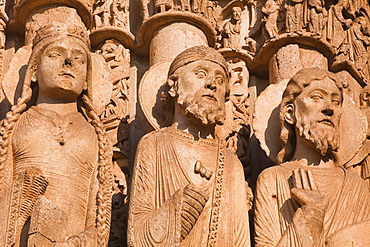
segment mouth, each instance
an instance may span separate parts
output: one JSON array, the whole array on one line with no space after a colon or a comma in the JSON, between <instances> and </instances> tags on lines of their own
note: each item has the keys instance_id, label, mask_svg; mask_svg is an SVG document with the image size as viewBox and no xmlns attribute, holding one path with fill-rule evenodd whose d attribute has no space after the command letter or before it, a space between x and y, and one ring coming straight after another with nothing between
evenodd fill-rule
<instances>
[{"instance_id":1,"label":"mouth","mask_svg":"<svg viewBox=\"0 0 370 247\"><path fill-rule=\"evenodd\" d=\"M333 122L328 119L324 119L317 122L320 123L333 127L334 127L334 126Z\"/></svg>"},{"instance_id":2,"label":"mouth","mask_svg":"<svg viewBox=\"0 0 370 247\"><path fill-rule=\"evenodd\" d=\"M70 78L74 79L76 77L72 74L67 72L61 72L63 73L59 73L58 75L63 77L66 78Z\"/></svg>"},{"instance_id":3,"label":"mouth","mask_svg":"<svg viewBox=\"0 0 370 247\"><path fill-rule=\"evenodd\" d=\"M213 94L203 94L202 97L213 101L217 101Z\"/></svg>"}]
</instances>

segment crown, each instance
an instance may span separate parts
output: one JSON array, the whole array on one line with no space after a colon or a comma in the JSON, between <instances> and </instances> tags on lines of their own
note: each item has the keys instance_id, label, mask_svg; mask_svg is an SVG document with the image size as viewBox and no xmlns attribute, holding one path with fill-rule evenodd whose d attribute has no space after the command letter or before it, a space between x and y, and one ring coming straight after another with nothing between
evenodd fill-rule
<instances>
[{"instance_id":1,"label":"crown","mask_svg":"<svg viewBox=\"0 0 370 247\"><path fill-rule=\"evenodd\" d=\"M45 26L41 28L37 31L33 42L33 46L35 46L40 42L45 39L50 37L63 36L68 36L77 38L88 45L89 46L90 44L88 35L85 29L79 26L72 24L57 24L53 23Z\"/></svg>"}]
</instances>

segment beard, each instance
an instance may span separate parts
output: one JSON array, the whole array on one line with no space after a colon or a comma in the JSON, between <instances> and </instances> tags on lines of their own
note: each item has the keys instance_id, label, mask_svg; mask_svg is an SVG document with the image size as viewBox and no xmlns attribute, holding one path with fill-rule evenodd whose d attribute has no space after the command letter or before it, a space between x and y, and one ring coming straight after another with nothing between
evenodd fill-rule
<instances>
[{"instance_id":1,"label":"beard","mask_svg":"<svg viewBox=\"0 0 370 247\"><path fill-rule=\"evenodd\" d=\"M340 141L339 134L336 127L322 125L324 124L316 123L313 124L309 123L308 125L304 123L297 123L298 127L299 135L307 140L314 145L315 149L320 152L323 157L324 155L335 152L339 147L339 139Z\"/></svg>"},{"instance_id":2,"label":"beard","mask_svg":"<svg viewBox=\"0 0 370 247\"><path fill-rule=\"evenodd\" d=\"M220 106L217 101L201 99L199 100L194 100L196 99L190 100L186 99L182 104L183 108L184 106L185 112L187 117L199 119L202 123L203 125L216 124L223 124L225 120L225 108L224 106Z\"/></svg>"}]
</instances>

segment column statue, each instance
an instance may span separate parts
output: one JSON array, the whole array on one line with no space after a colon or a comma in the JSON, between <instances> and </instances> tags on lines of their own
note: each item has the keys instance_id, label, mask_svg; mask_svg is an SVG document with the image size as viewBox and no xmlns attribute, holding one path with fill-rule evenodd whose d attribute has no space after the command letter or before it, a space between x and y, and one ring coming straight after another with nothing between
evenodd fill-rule
<instances>
[{"instance_id":1,"label":"column statue","mask_svg":"<svg viewBox=\"0 0 370 247\"><path fill-rule=\"evenodd\" d=\"M247 191L247 184L244 178L242 166L235 155L225 148L224 143L215 137L215 127L224 123L225 119L225 99L229 93L229 80L227 64L223 57L213 48L198 46L184 51L175 58L170 67L163 97L166 109L174 109L168 118L171 126L150 133L141 139L137 150L132 183L129 217L128 236L129 246L250 246L249 231Z\"/></svg>"}]
</instances>

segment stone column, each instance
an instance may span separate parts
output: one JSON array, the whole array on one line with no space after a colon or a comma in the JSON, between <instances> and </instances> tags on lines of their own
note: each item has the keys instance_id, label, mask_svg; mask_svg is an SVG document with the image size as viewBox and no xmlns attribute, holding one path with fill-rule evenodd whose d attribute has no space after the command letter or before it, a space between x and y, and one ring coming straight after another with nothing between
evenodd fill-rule
<instances>
[{"instance_id":1,"label":"stone column","mask_svg":"<svg viewBox=\"0 0 370 247\"><path fill-rule=\"evenodd\" d=\"M269 63L269 80L270 84L274 84L286 79L288 80L300 70L304 68L316 67L324 69L328 69L328 59L321 53L313 48L301 46L298 44L287 44L279 49L276 53L271 59Z\"/></svg>"},{"instance_id":2,"label":"stone column","mask_svg":"<svg viewBox=\"0 0 370 247\"><path fill-rule=\"evenodd\" d=\"M197 27L186 22L182 23L177 22L175 23L171 23L158 29L150 43L150 65L152 66L160 62L168 61L172 61L179 53L186 49L190 47L202 45L204 46L208 46L207 38L203 31Z\"/></svg>"}]
</instances>

